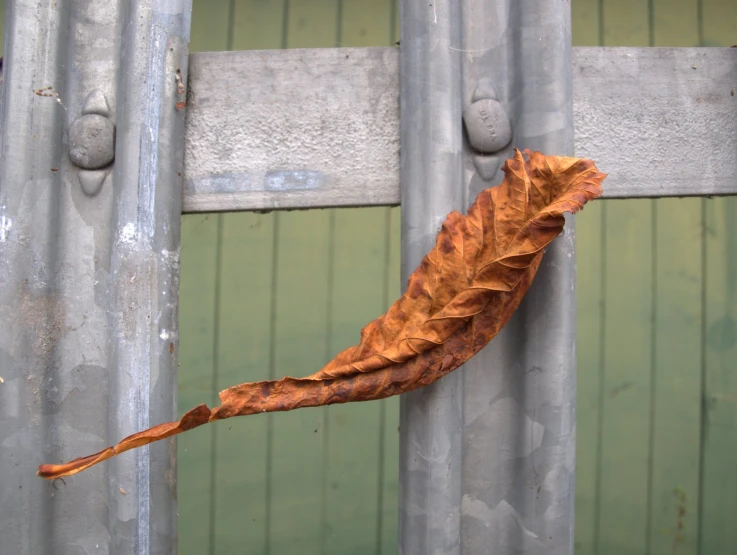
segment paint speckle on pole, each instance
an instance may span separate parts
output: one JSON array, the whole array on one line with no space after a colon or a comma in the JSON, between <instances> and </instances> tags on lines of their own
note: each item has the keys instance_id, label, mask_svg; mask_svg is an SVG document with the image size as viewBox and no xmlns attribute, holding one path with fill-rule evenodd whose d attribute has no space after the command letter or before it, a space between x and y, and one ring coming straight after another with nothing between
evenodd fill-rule
<instances>
[{"instance_id":1,"label":"paint speckle on pole","mask_svg":"<svg viewBox=\"0 0 737 555\"><path fill-rule=\"evenodd\" d=\"M7 217L5 214L6 207L3 204L0 210L0 243L5 243L8 237L10 230L12 226L12 222L11 218Z\"/></svg>"}]
</instances>

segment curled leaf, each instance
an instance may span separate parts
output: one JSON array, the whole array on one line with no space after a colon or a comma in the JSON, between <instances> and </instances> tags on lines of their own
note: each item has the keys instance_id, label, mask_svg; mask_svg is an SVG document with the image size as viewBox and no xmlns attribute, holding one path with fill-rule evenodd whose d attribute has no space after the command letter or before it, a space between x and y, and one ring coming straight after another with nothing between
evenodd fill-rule
<instances>
[{"instance_id":1,"label":"curled leaf","mask_svg":"<svg viewBox=\"0 0 737 555\"><path fill-rule=\"evenodd\" d=\"M563 229L565 212L576 213L588 201L600 196L603 177L592 161L568 157L545 156L539 152L517 152L504 166L505 179L501 184L481 192L465 216L455 211L448 215L437 238L435 246L410 277L406 291L383 315L362 329L360 343L341 352L319 372L304 378L291 378L240 384L220 392L221 405L212 409L203 404L187 412L180 421L162 424L123 439L119 444L92 455L59 465L40 465L38 475L50 479L74 474L125 451L178 434L206 423L235 416L349 402L379 399L413 390L433 382L462 365L493 338L516 310L530 285L542 259L543 250Z\"/></svg>"}]
</instances>

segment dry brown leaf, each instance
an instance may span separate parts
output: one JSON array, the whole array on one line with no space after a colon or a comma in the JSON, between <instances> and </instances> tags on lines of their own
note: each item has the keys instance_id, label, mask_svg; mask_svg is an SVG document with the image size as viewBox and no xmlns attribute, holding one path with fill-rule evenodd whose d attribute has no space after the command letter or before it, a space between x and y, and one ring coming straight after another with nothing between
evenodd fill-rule
<instances>
[{"instance_id":1,"label":"dry brown leaf","mask_svg":"<svg viewBox=\"0 0 737 555\"><path fill-rule=\"evenodd\" d=\"M206 423L235 416L349 402L379 399L413 390L433 382L460 366L489 342L509 319L520 303L538 268L545 248L563 229L565 212L576 213L588 201L600 196L603 177L592 161L574 158L546 156L540 153L515 151L515 156L504 165L505 178L502 184L481 192L465 216L453 211L444 222L433 249L411 276L405 294L392 305L386 314L367 325L362 331L360 343L341 352L320 371L308 377L246 383L229 388L220 393L221 406L210 410L204 403L187 412L180 421L162 424L128 437L102 452L59 465L40 465L38 475L50 479L74 474L125 451L178 434Z\"/></svg>"}]
</instances>

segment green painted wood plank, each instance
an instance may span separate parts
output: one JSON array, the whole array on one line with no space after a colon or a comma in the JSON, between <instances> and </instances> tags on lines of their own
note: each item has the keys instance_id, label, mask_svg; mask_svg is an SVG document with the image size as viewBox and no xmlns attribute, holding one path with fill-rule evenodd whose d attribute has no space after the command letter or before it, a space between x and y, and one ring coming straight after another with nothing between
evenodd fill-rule
<instances>
[{"instance_id":1,"label":"green painted wood plank","mask_svg":"<svg viewBox=\"0 0 737 555\"><path fill-rule=\"evenodd\" d=\"M734 525L734 516L737 512L737 501L733 494L737 489L737 482L734 471L737 465L737 239L737 198L706 200L706 282L705 421L703 453L701 553L725 553L733 549L737 542L737 529Z\"/></svg>"},{"instance_id":2,"label":"green painted wood plank","mask_svg":"<svg viewBox=\"0 0 737 555\"><path fill-rule=\"evenodd\" d=\"M285 36L283 27L286 7L286 0L233 0L233 26L232 35L233 39L232 50L261 49L276 49L282 47Z\"/></svg>"},{"instance_id":3,"label":"green painted wood plank","mask_svg":"<svg viewBox=\"0 0 737 555\"><path fill-rule=\"evenodd\" d=\"M329 325L327 309L328 303L330 256L330 213L326 211L277 213L276 302L274 336L275 376L303 376L320 369L326 361L326 331ZM270 477L270 527L269 531L270 553L281 554L320 552L323 497L324 409L319 408L269 415L272 425L269 440L271 444Z\"/></svg>"},{"instance_id":4,"label":"green painted wood plank","mask_svg":"<svg viewBox=\"0 0 737 555\"><path fill-rule=\"evenodd\" d=\"M652 200L638 200L609 202L605 209L604 263L606 272L604 294L604 372L601 400L603 412L599 469L598 553L602 555L646 554L648 531L648 502L650 445L652 333Z\"/></svg>"},{"instance_id":5,"label":"green painted wood plank","mask_svg":"<svg viewBox=\"0 0 737 555\"><path fill-rule=\"evenodd\" d=\"M395 555L398 551L398 505L399 489L398 485L399 471L399 397L395 396L381 401L383 411L380 423L383 430L383 459L381 487L381 509L379 525L380 549L376 552L385 555ZM389 307L400 296L401 248L401 211L399 207L391 208L387 216L389 231L387 246L388 258L385 266L386 278L385 308Z\"/></svg>"},{"instance_id":6,"label":"green painted wood plank","mask_svg":"<svg viewBox=\"0 0 737 555\"><path fill-rule=\"evenodd\" d=\"M376 402L332 406L327 409L325 479L326 510L324 528L324 546L321 553L339 555L345 553L363 555L376 554L378 511L381 440L380 420L381 404ZM333 270L331 298L330 356L359 342L361 328L384 312L385 253L387 228L384 208L346 209L334 212L333 254Z\"/></svg>"},{"instance_id":7,"label":"green painted wood plank","mask_svg":"<svg viewBox=\"0 0 737 555\"><path fill-rule=\"evenodd\" d=\"M572 41L574 46L600 46L602 38L600 31L601 15L600 0L576 0L571 5Z\"/></svg>"},{"instance_id":8,"label":"green painted wood plank","mask_svg":"<svg viewBox=\"0 0 737 555\"><path fill-rule=\"evenodd\" d=\"M734 0L701 0L702 8L703 46L720 47L727 47L737 44L737 2Z\"/></svg>"},{"instance_id":9,"label":"green painted wood plank","mask_svg":"<svg viewBox=\"0 0 737 555\"><path fill-rule=\"evenodd\" d=\"M338 21L340 0L288 0L287 43L287 48L303 48L336 47L339 41Z\"/></svg>"},{"instance_id":10,"label":"green painted wood plank","mask_svg":"<svg viewBox=\"0 0 737 555\"><path fill-rule=\"evenodd\" d=\"M262 380L269 378L271 325L274 242L274 216L247 213L223 216L220 287L217 386L218 391L241 382ZM267 417L253 416L216 424L216 482L214 510L215 553L263 553L266 548L267 518Z\"/></svg>"},{"instance_id":11,"label":"green painted wood plank","mask_svg":"<svg viewBox=\"0 0 737 555\"><path fill-rule=\"evenodd\" d=\"M702 199L662 199L656 203L655 272L655 357L651 423L650 539L648 553L654 555L697 554L701 427L702 291Z\"/></svg>"},{"instance_id":12,"label":"green painted wood plank","mask_svg":"<svg viewBox=\"0 0 737 555\"><path fill-rule=\"evenodd\" d=\"M653 46L660 47L686 47L699 46L699 27L698 22L699 0L652 0L653 26Z\"/></svg>"},{"instance_id":13,"label":"green painted wood plank","mask_svg":"<svg viewBox=\"0 0 737 555\"><path fill-rule=\"evenodd\" d=\"M228 49L228 40L230 29L230 8L231 0L192 0L192 13L190 35L190 52L205 51L220 51Z\"/></svg>"},{"instance_id":14,"label":"green painted wood plank","mask_svg":"<svg viewBox=\"0 0 737 555\"><path fill-rule=\"evenodd\" d=\"M189 409L201 403L212 403L217 394L213 386L212 373L214 357L214 326L216 278L216 249L218 234L218 218L210 215L189 215L182 218L182 236L179 312L178 412L180 416ZM208 553L210 533L212 447L213 427L205 426L177 438L178 462L178 542L180 555L193 555Z\"/></svg>"},{"instance_id":15,"label":"green painted wood plank","mask_svg":"<svg viewBox=\"0 0 737 555\"><path fill-rule=\"evenodd\" d=\"M652 201L644 200L607 202L603 209L605 224L603 241L604 261L604 337L603 380L601 384L601 432L597 484L599 505L596 524L597 554L602 555L646 554L648 533L648 505L650 438L650 404L652 389L652 244L653 238ZM602 0L602 43L607 46L644 46L649 44L651 31L648 0Z\"/></svg>"},{"instance_id":16,"label":"green painted wood plank","mask_svg":"<svg viewBox=\"0 0 737 555\"><path fill-rule=\"evenodd\" d=\"M576 435L577 439L575 525L575 551L577 555L595 554L596 538L596 521L598 497L597 482L598 457L602 439L600 435L601 418L600 403L602 364L602 306L603 302L602 277L603 250L602 245L604 201L597 201L590 204L576 219L577 273L577 414Z\"/></svg>"},{"instance_id":17,"label":"green painted wood plank","mask_svg":"<svg viewBox=\"0 0 737 555\"><path fill-rule=\"evenodd\" d=\"M217 386L214 381L216 323L216 293L219 269L217 265L218 241L218 227L222 224L220 215L190 215L182 219L182 261L180 282L179 317L180 336L178 386L178 406L180 414L202 402L210 404L217 403ZM217 431L213 426L207 426L190 435L186 434L178 439L178 551L181 555L211 553L214 534L213 493L215 488L214 443ZM193 4L190 51L225 50L227 45L228 0L205 1L195 0Z\"/></svg>"},{"instance_id":18,"label":"green painted wood plank","mask_svg":"<svg viewBox=\"0 0 737 555\"><path fill-rule=\"evenodd\" d=\"M650 40L651 24L648 0L600 0L600 6L602 21L602 46L650 46Z\"/></svg>"},{"instance_id":19,"label":"green painted wood plank","mask_svg":"<svg viewBox=\"0 0 737 555\"><path fill-rule=\"evenodd\" d=\"M346 47L357 47L390 46L392 35L392 0L374 0L370 3L363 0L342 0L340 27L340 45Z\"/></svg>"},{"instance_id":20,"label":"green painted wood plank","mask_svg":"<svg viewBox=\"0 0 737 555\"><path fill-rule=\"evenodd\" d=\"M383 463L381 418L382 406L379 402L331 406L326 411L326 456L324 469L325 507L323 529L322 554L375 554L378 547L380 484ZM337 210L333 212L332 254L329 347L326 358L358 342L361 328L384 312L388 229L387 208ZM368 3L363 0L343 0L341 4L338 39L341 46L387 46L390 42L391 6L389 0Z\"/></svg>"},{"instance_id":21,"label":"green painted wood plank","mask_svg":"<svg viewBox=\"0 0 737 555\"><path fill-rule=\"evenodd\" d=\"M271 214L232 213L222 215L222 270L220 280L218 359L218 390L246 381L255 381L268 378L273 370L271 349L274 288L275 216ZM252 416L219 424L216 433L216 467L214 553L223 554L239 553L260 554L268 552L269 506L269 421L267 417ZM231 9L230 47L240 49L261 49L282 47L284 4L282 0L234 0Z\"/></svg>"},{"instance_id":22,"label":"green painted wood plank","mask_svg":"<svg viewBox=\"0 0 737 555\"><path fill-rule=\"evenodd\" d=\"M704 555L733 553L737 544L737 527L734 522L737 511L737 475L734 471L737 467L737 197L706 201L706 255L705 260L706 288L705 365L705 399L702 490L700 553Z\"/></svg>"},{"instance_id":23,"label":"green painted wood plank","mask_svg":"<svg viewBox=\"0 0 737 555\"><path fill-rule=\"evenodd\" d=\"M649 553L654 555L697 554L701 430L702 304L702 199L663 199L655 201L655 286L654 356L651 427L651 456L649 505ZM652 0L653 23L652 36L654 46L694 46L699 44L698 0Z\"/></svg>"},{"instance_id":24,"label":"green painted wood plank","mask_svg":"<svg viewBox=\"0 0 737 555\"><path fill-rule=\"evenodd\" d=\"M602 274L603 252L602 248L604 201L598 201L588 206L576 219L577 278L577 393L575 515L574 552L578 555L592 555L596 553L598 503L597 472L601 441L600 433L601 419L600 395L602 384L602 309L603 305ZM577 46L598 46L601 42L600 0L579 0L571 4L572 32L573 44Z\"/></svg>"}]
</instances>

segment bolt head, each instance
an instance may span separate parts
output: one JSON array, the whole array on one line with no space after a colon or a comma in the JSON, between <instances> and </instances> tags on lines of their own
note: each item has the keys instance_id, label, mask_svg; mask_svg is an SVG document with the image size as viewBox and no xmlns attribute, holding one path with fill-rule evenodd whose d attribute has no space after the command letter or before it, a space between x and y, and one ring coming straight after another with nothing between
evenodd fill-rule
<instances>
[{"instance_id":1,"label":"bolt head","mask_svg":"<svg viewBox=\"0 0 737 555\"><path fill-rule=\"evenodd\" d=\"M501 103L491 99L482 99L471 104L463 113L463 118L470 146L479 153L488 154L498 152L508 145L512 137L511 123Z\"/></svg>"},{"instance_id":2,"label":"bolt head","mask_svg":"<svg viewBox=\"0 0 737 555\"><path fill-rule=\"evenodd\" d=\"M111 120L99 114L85 114L74 121L69 130L69 155L72 162L81 168L93 170L102 168L112 162L114 155L115 127Z\"/></svg>"}]
</instances>

